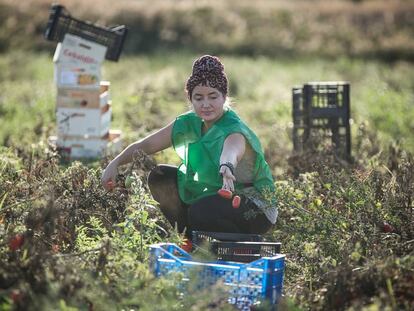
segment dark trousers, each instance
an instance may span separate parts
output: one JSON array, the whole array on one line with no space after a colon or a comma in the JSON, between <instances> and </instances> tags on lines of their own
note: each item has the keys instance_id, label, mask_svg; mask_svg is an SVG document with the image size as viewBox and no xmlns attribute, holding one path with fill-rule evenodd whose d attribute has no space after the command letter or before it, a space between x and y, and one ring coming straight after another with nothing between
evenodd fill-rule
<instances>
[{"instance_id":1,"label":"dark trousers","mask_svg":"<svg viewBox=\"0 0 414 311\"><path fill-rule=\"evenodd\" d=\"M148 182L149 188L153 197L159 204L161 211L172 225L177 227L179 232L186 232L186 237L191 237L192 230L201 231L256 234L262 234L268 231L271 227L271 223L252 201L242 196L240 207L236 209L232 207L231 200L225 199L216 194L211 196L205 197L190 205L185 204L180 198L178 193L177 178L177 167L169 165L159 165L151 171L148 177ZM249 216L247 220L246 216L246 211Z\"/></svg>"}]
</instances>

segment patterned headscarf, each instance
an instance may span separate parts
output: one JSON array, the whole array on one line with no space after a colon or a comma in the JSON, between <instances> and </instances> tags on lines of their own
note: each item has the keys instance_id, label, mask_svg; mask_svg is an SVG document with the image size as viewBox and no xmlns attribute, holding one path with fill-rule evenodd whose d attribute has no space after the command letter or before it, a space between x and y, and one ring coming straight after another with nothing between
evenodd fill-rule
<instances>
[{"instance_id":1,"label":"patterned headscarf","mask_svg":"<svg viewBox=\"0 0 414 311\"><path fill-rule=\"evenodd\" d=\"M189 98L191 99L192 93L195 87L199 85L207 86L218 89L223 95L225 98L228 93L228 82L227 77L224 71L224 66L218 57L208 55L204 55L194 61L193 65L192 74L188 79L186 83L186 90Z\"/></svg>"}]
</instances>

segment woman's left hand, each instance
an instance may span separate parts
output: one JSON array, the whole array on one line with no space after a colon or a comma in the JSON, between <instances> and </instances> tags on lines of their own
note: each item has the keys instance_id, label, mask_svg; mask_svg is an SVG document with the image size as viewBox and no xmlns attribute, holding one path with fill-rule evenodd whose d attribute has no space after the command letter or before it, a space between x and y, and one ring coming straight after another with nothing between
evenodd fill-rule
<instances>
[{"instance_id":1,"label":"woman's left hand","mask_svg":"<svg viewBox=\"0 0 414 311\"><path fill-rule=\"evenodd\" d=\"M231 171L228 167L224 166L222 166L219 171L223 178L223 184L222 189L224 189L229 190L233 192L234 190L234 181L236 180L235 176L231 173Z\"/></svg>"}]
</instances>

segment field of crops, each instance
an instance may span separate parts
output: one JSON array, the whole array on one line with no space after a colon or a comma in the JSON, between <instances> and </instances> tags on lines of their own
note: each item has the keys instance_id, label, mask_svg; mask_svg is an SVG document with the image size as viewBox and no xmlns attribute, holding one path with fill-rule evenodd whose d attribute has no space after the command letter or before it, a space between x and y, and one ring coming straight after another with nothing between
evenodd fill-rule
<instances>
[{"instance_id":1,"label":"field of crops","mask_svg":"<svg viewBox=\"0 0 414 311\"><path fill-rule=\"evenodd\" d=\"M402 56L384 63L383 58L352 57L349 53L324 55L316 52L287 56L264 52L242 53L236 48L219 55L225 64L234 108L259 136L276 181L279 215L277 223L265 237L269 240L280 241L286 258L284 297L280 303L280 310L413 310L414 301L414 64ZM2 31L0 37L4 52L0 55L0 310L234 310L226 302L220 287L193 291L182 298L174 280L154 279L148 268L148 249L150 244L165 241L180 243L183 239L167 222L150 196L145 177L154 162L177 164L178 158L172 149L150 157L143 157L121 169L117 186L113 192L106 192L100 184L101 171L114 155L94 161L64 163L46 138L56 134L55 113L56 88L53 79L52 47L36 45L36 49L10 47L18 44ZM112 127L123 130L124 146L155 130L190 108L184 93L184 83L191 69L192 61L202 53L196 50L164 47L149 53L125 53L117 63L104 62L103 78L111 82L113 109ZM334 156L329 148L300 155L292 153L292 87L309 81L349 81L351 86L352 163L345 162ZM363 1L366 15L372 9L381 7L381 1ZM15 6L16 18L27 9L23 3ZM189 1L179 1L179 10L190 10ZM260 8L282 9L262 0ZM166 9L156 0L153 10L159 13ZM249 6L246 1L241 1L233 13ZM124 6L133 2L121 1L114 12L118 12ZM15 29L12 20L0 29ZM132 186L125 186L126 176L132 176ZM11 7L11 1L1 1L0 6ZM389 4L390 12L400 12L399 8ZM285 4L281 7L290 12L295 7ZM46 0L30 2L46 6Z\"/></svg>"}]
</instances>

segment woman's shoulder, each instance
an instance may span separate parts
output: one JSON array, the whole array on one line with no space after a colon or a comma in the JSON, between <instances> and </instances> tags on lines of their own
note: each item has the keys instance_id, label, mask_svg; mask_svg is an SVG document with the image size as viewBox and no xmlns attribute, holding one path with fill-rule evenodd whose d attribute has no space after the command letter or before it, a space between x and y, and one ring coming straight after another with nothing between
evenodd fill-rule
<instances>
[{"instance_id":1,"label":"woman's shoulder","mask_svg":"<svg viewBox=\"0 0 414 311\"><path fill-rule=\"evenodd\" d=\"M198 132L200 128L201 120L193 111L188 111L178 116L177 116L173 126L173 136L177 136L178 133L183 134L187 137L191 132L191 137L195 136L193 135L198 135Z\"/></svg>"},{"instance_id":2,"label":"woman's shoulder","mask_svg":"<svg viewBox=\"0 0 414 311\"><path fill-rule=\"evenodd\" d=\"M217 121L217 125L222 126L220 127L238 126L241 121L241 120L237 113L233 110L229 108L225 112L222 119L218 122Z\"/></svg>"},{"instance_id":3,"label":"woman's shoulder","mask_svg":"<svg viewBox=\"0 0 414 311\"><path fill-rule=\"evenodd\" d=\"M250 129L247 125L239 116L234 110L230 109L226 112L223 122L222 121L220 125L227 128L231 130L234 130L239 129L243 131L246 130L250 130Z\"/></svg>"},{"instance_id":4,"label":"woman's shoulder","mask_svg":"<svg viewBox=\"0 0 414 311\"><path fill-rule=\"evenodd\" d=\"M253 130L240 118L236 112L230 109L227 113L226 121L222 123L226 130L227 133L232 133L237 132L243 134L247 138L254 151L259 152L262 148L259 139Z\"/></svg>"}]
</instances>

